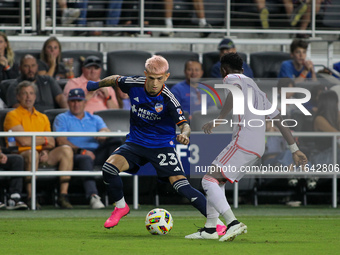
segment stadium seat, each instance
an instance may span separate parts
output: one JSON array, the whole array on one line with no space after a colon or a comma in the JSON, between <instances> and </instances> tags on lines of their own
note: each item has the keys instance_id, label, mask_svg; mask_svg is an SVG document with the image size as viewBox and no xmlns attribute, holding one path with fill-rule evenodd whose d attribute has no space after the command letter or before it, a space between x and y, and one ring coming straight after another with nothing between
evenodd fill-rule
<instances>
[{"instance_id":1,"label":"stadium seat","mask_svg":"<svg viewBox=\"0 0 340 255\"><path fill-rule=\"evenodd\" d=\"M203 61L202 65L204 73L203 77L210 77L211 70L212 66L220 60L220 56L218 51L215 51L211 52L207 52L203 53L202 58L203 58L202 63ZM246 54L241 52L237 52L241 57L243 61L247 63L247 56Z\"/></svg>"},{"instance_id":2,"label":"stadium seat","mask_svg":"<svg viewBox=\"0 0 340 255\"><path fill-rule=\"evenodd\" d=\"M3 202L6 203L7 199L7 190L9 181L9 177L0 177L0 189L1 197ZM0 132L2 132L4 131L3 126L4 120L6 116L6 114L10 111L14 109L12 108L7 108L3 109L0 109ZM3 153L10 153L10 152L6 147L5 137L0 137L0 146Z\"/></svg>"},{"instance_id":3,"label":"stadium seat","mask_svg":"<svg viewBox=\"0 0 340 255\"><path fill-rule=\"evenodd\" d=\"M117 74L127 76L131 76L138 75L143 76L144 74L145 61L151 57L151 53L144 51L138 51L129 50L125 51L112 51L107 53L107 75L112 75Z\"/></svg>"},{"instance_id":4,"label":"stadium seat","mask_svg":"<svg viewBox=\"0 0 340 255\"><path fill-rule=\"evenodd\" d=\"M15 79L9 79L1 81L0 86L0 97L7 106L7 90L13 81L15 81Z\"/></svg>"},{"instance_id":5,"label":"stadium seat","mask_svg":"<svg viewBox=\"0 0 340 255\"><path fill-rule=\"evenodd\" d=\"M49 109L44 111L44 114L46 114L50 122L51 126L51 130L53 130L53 123L55 118L58 114L66 112L69 109L63 108L58 108L56 109Z\"/></svg>"},{"instance_id":6,"label":"stadium seat","mask_svg":"<svg viewBox=\"0 0 340 255\"><path fill-rule=\"evenodd\" d=\"M15 60L14 60L19 66L21 58L27 54L29 54L35 57L36 59L40 59L40 55L41 49L23 49L19 50L15 50L14 52L15 56Z\"/></svg>"},{"instance_id":7,"label":"stadium seat","mask_svg":"<svg viewBox=\"0 0 340 255\"><path fill-rule=\"evenodd\" d=\"M251 53L250 56L250 66L253 71L254 75L254 78L277 78L280 70L281 64L283 61L291 59L290 55L289 53L281 52L257 52L255 53Z\"/></svg>"},{"instance_id":8,"label":"stadium seat","mask_svg":"<svg viewBox=\"0 0 340 255\"><path fill-rule=\"evenodd\" d=\"M58 80L57 81L57 82L61 88L63 91L68 81L68 79L60 79Z\"/></svg>"},{"instance_id":9,"label":"stadium seat","mask_svg":"<svg viewBox=\"0 0 340 255\"><path fill-rule=\"evenodd\" d=\"M338 96L338 99L340 99L340 85L335 85L333 86L329 89L335 91ZM340 112L340 105L338 105L338 108ZM1 94L1 90L0 92Z\"/></svg>"},{"instance_id":10,"label":"stadium seat","mask_svg":"<svg viewBox=\"0 0 340 255\"><path fill-rule=\"evenodd\" d=\"M114 109L112 110L106 110L98 111L94 112L94 114L99 115L104 121L108 127L112 132L129 132L130 124L130 110Z\"/></svg>"},{"instance_id":11,"label":"stadium seat","mask_svg":"<svg viewBox=\"0 0 340 255\"><path fill-rule=\"evenodd\" d=\"M74 70L74 75L75 77L79 77L80 76L82 72L81 71L83 61L86 57L94 55L101 59L103 63L103 53L98 51L88 50L66 50L62 52L62 58L73 58L74 62L73 64ZM104 77L104 73L102 73L102 77Z\"/></svg>"},{"instance_id":12,"label":"stadium seat","mask_svg":"<svg viewBox=\"0 0 340 255\"><path fill-rule=\"evenodd\" d=\"M197 53L189 51L159 51L161 52L156 52L155 55L160 55L167 59L169 64L170 79L176 79L181 80L185 78L184 70L185 64L187 61L192 59L199 60L199 56Z\"/></svg>"},{"instance_id":13,"label":"stadium seat","mask_svg":"<svg viewBox=\"0 0 340 255\"><path fill-rule=\"evenodd\" d=\"M3 126L5 118L8 112L13 110L15 108L7 108L3 109L0 109L0 132L3 132L4 130ZM5 137L0 137L0 144L1 148L4 153L8 153L9 152L6 147Z\"/></svg>"}]
</instances>

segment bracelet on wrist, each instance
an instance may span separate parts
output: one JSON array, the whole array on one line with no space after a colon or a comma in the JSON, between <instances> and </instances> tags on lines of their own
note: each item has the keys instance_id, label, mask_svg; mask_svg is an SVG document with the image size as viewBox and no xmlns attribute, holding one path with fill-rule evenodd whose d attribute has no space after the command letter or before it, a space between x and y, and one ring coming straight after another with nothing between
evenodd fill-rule
<instances>
[{"instance_id":1,"label":"bracelet on wrist","mask_svg":"<svg viewBox=\"0 0 340 255\"><path fill-rule=\"evenodd\" d=\"M113 97L109 96L105 98L105 103L107 103L107 101L113 99L111 98Z\"/></svg>"},{"instance_id":2,"label":"bracelet on wrist","mask_svg":"<svg viewBox=\"0 0 340 255\"><path fill-rule=\"evenodd\" d=\"M87 151L86 149L79 148L76 150L76 154L78 154L85 155Z\"/></svg>"},{"instance_id":3,"label":"bracelet on wrist","mask_svg":"<svg viewBox=\"0 0 340 255\"><path fill-rule=\"evenodd\" d=\"M44 145L45 146L49 145L48 144L48 142L47 137L44 137L45 142Z\"/></svg>"}]
</instances>

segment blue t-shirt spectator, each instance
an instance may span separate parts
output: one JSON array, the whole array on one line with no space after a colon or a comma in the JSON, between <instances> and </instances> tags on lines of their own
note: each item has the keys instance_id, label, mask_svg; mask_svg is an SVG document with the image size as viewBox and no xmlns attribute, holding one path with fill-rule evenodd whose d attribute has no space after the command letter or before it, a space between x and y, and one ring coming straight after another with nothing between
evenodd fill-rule
<instances>
[{"instance_id":1,"label":"blue t-shirt spectator","mask_svg":"<svg viewBox=\"0 0 340 255\"><path fill-rule=\"evenodd\" d=\"M181 105L183 110L191 114L196 111L200 111L201 109L201 94L207 94L207 106L208 108L214 106L215 106L215 104L211 97L203 90L201 89L206 89L208 88L201 84L199 84L197 89L191 86L185 80L183 81L178 83L174 85L171 89L171 91L175 96Z\"/></svg>"},{"instance_id":2,"label":"blue t-shirt spectator","mask_svg":"<svg viewBox=\"0 0 340 255\"><path fill-rule=\"evenodd\" d=\"M280 70L278 77L279 78L283 78L288 77L293 79L299 77L301 73L304 69L304 68L299 69L301 70L296 70L293 63L293 60L287 60L282 62ZM312 78L312 75L310 71L305 78Z\"/></svg>"},{"instance_id":3,"label":"blue t-shirt spectator","mask_svg":"<svg viewBox=\"0 0 340 255\"><path fill-rule=\"evenodd\" d=\"M81 119L78 118L69 111L59 114L55 119L53 125L53 130L57 132L97 132L102 129L107 127L103 119L99 116L90 114L89 112L85 112L85 116ZM93 137L70 137L66 138L72 143L78 147L84 149L93 151L98 148L99 144L97 140Z\"/></svg>"}]
</instances>

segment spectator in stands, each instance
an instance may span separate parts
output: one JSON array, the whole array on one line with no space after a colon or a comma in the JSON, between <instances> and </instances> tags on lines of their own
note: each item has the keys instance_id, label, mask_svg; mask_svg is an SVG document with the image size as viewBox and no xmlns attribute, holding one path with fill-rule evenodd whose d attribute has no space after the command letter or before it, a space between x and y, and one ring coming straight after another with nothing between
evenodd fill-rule
<instances>
[{"instance_id":1,"label":"spectator in stands","mask_svg":"<svg viewBox=\"0 0 340 255\"><path fill-rule=\"evenodd\" d=\"M306 5L306 10L303 15L300 22L300 26L299 29L302 30L307 30L308 27L311 21L312 9L312 0L305 0L305 3L301 3L305 5ZM317 15L319 12L321 8L322 3L326 1L324 0L315 0L315 14ZM309 38L310 35L309 34L301 33L296 34L297 38ZM293 26L292 22L291 25ZM295 26L297 23L296 21L296 23Z\"/></svg>"},{"instance_id":2,"label":"spectator in stands","mask_svg":"<svg viewBox=\"0 0 340 255\"><path fill-rule=\"evenodd\" d=\"M207 107L215 107L214 101L211 98L202 88L207 88L198 81L203 75L203 71L202 66L200 62L196 60L190 60L186 62L184 69L185 76L185 80L174 85L171 89L171 91L175 96L181 105L183 110L193 115L193 112L201 110L201 94L207 94Z\"/></svg>"},{"instance_id":3,"label":"spectator in stands","mask_svg":"<svg viewBox=\"0 0 340 255\"><path fill-rule=\"evenodd\" d=\"M66 99L70 90L76 88L80 88L84 90L86 95L86 102L85 111L92 113L96 111L111 109L119 109L115 91L112 87L102 88L96 91L88 92L86 88L87 82L90 80L95 81L99 81L101 76L102 68L102 63L101 59L95 56L88 56L83 63L82 72L81 76L77 78L70 79L65 86L64 91L64 95Z\"/></svg>"},{"instance_id":4,"label":"spectator in stands","mask_svg":"<svg viewBox=\"0 0 340 255\"><path fill-rule=\"evenodd\" d=\"M56 80L68 78L74 78L73 67L73 58L68 59L68 62L64 64L61 59L61 55L62 51L61 45L59 41L56 37L50 37L44 44L42 50L40 54L40 59L38 62L39 66L39 70L38 75L47 75L52 77L56 79Z\"/></svg>"},{"instance_id":5,"label":"spectator in stands","mask_svg":"<svg viewBox=\"0 0 340 255\"><path fill-rule=\"evenodd\" d=\"M212 28L212 26L208 23L207 22L205 17L205 13L203 0L192 0L194 9L195 9L197 18L198 18L198 24L200 28ZM172 29L173 27L173 23L172 19L173 13L173 0L164 0L165 12L165 22L166 28ZM171 37L175 34L172 32L164 32L160 35L163 36L167 36ZM201 34L200 32L200 37L205 37L209 36L210 32L202 32Z\"/></svg>"},{"instance_id":6,"label":"spectator in stands","mask_svg":"<svg viewBox=\"0 0 340 255\"><path fill-rule=\"evenodd\" d=\"M38 89L34 83L29 81L21 81L16 88L16 94L19 104L17 108L7 113L4 122L4 131L12 130L14 132L32 131L37 132L51 132L51 127L47 116L36 110L34 106ZM66 145L56 147L54 137L36 136L36 159L36 172L40 163L45 165L54 166L58 166L59 171L71 171L73 168L73 151L71 147ZM19 153L24 158L25 164L25 170L31 171L32 153L32 139L29 137L15 137ZM72 207L67 198L70 176L60 176L60 194L58 199L58 203L61 208L71 209ZM27 202L30 207L31 201L31 187L30 176L26 178L26 187L28 200ZM36 208L40 208L39 203Z\"/></svg>"},{"instance_id":7,"label":"spectator in stands","mask_svg":"<svg viewBox=\"0 0 340 255\"><path fill-rule=\"evenodd\" d=\"M294 27L295 26L296 26L302 17L306 12L308 10L308 6L306 2L300 1L286 0L281 1L283 2L285 9L287 15L290 20L290 25ZM259 13L261 24L263 29L268 29L269 27L269 19L268 21L269 13L268 9L266 6L266 0L254 0L257 6ZM294 2L299 2L298 8L294 8Z\"/></svg>"},{"instance_id":8,"label":"spectator in stands","mask_svg":"<svg viewBox=\"0 0 340 255\"><path fill-rule=\"evenodd\" d=\"M335 63L333 65L333 69L337 70L336 71L340 73L340 62Z\"/></svg>"},{"instance_id":9,"label":"spectator in stands","mask_svg":"<svg viewBox=\"0 0 340 255\"><path fill-rule=\"evenodd\" d=\"M278 77L280 78L287 77L294 79L295 83L300 83L306 81L317 81L316 72L315 74L314 65L312 61L306 59L307 53L308 44L306 41L299 39L294 39L290 46L290 53L293 60L287 60L282 62L280 70Z\"/></svg>"},{"instance_id":10,"label":"spectator in stands","mask_svg":"<svg viewBox=\"0 0 340 255\"><path fill-rule=\"evenodd\" d=\"M67 1L68 0L58 0L58 5L62 12L61 20L61 24L64 26L72 23L78 18L80 14L80 10L78 9L68 8ZM40 0L36 0L37 10L37 16L40 17ZM46 17L46 25L52 25L47 23L52 23L52 21L50 17Z\"/></svg>"},{"instance_id":11,"label":"spectator in stands","mask_svg":"<svg viewBox=\"0 0 340 255\"><path fill-rule=\"evenodd\" d=\"M11 210L26 210L28 209L27 205L23 202L21 200L21 195L23 188L23 178L20 176L12 176L9 182L9 197L8 204L7 208L4 203L0 202L0 209L6 207L6 209ZM22 156L13 154L5 154L0 150L0 171L6 170L7 171L23 171L24 169L24 161Z\"/></svg>"},{"instance_id":12,"label":"spectator in stands","mask_svg":"<svg viewBox=\"0 0 340 255\"><path fill-rule=\"evenodd\" d=\"M19 104L16 95L16 88L21 81L27 81L34 82L37 86L39 90L34 106L38 111L42 112L47 109L60 108L66 108L68 107L66 98L63 94L61 89L59 85L52 77L48 76L44 76L38 75L38 69L37 60L31 55L25 55L20 62L20 68L21 76L14 81L10 86L7 91L7 95L6 95L8 107L16 108Z\"/></svg>"},{"instance_id":13,"label":"spectator in stands","mask_svg":"<svg viewBox=\"0 0 340 255\"><path fill-rule=\"evenodd\" d=\"M266 0L254 0L255 4L256 3L259 14L260 19L262 28L264 29L268 29L269 27L269 20L268 22L269 13L268 8L266 6Z\"/></svg>"},{"instance_id":14,"label":"spectator in stands","mask_svg":"<svg viewBox=\"0 0 340 255\"><path fill-rule=\"evenodd\" d=\"M318 108L313 122L314 130L318 132L340 132L340 118L338 109L338 105L339 101L336 92L329 90L323 92L319 95ZM332 139L325 137L315 137L315 143L319 151L311 157L314 164L326 164L328 165L333 164ZM337 163L340 159L340 151L338 148L337 153ZM338 143L339 145L339 138Z\"/></svg>"},{"instance_id":15,"label":"spectator in stands","mask_svg":"<svg viewBox=\"0 0 340 255\"><path fill-rule=\"evenodd\" d=\"M128 94L123 92L122 91L117 85L115 88L114 88L118 104L119 108L121 109L130 110L131 108L131 103Z\"/></svg>"},{"instance_id":16,"label":"spectator in stands","mask_svg":"<svg viewBox=\"0 0 340 255\"><path fill-rule=\"evenodd\" d=\"M6 34L5 33L0 31L0 83L2 80L18 78L19 74L18 65L14 63L14 53L11 47Z\"/></svg>"},{"instance_id":17,"label":"spectator in stands","mask_svg":"<svg viewBox=\"0 0 340 255\"><path fill-rule=\"evenodd\" d=\"M311 91L311 99L307 102L302 105L308 110L308 111L312 113L312 115L316 114L318 109L318 99L320 94L324 91L325 91L325 86L321 85L315 85L311 88L310 93Z\"/></svg>"},{"instance_id":18,"label":"spectator in stands","mask_svg":"<svg viewBox=\"0 0 340 255\"><path fill-rule=\"evenodd\" d=\"M220 53L220 57L228 53L236 53L236 48L234 43L231 39L227 38L226 38L222 40L221 41L218 46L218 49ZM220 68L221 64L219 60L217 63L215 63L211 69L211 71L210 76L216 78L222 78L220 70ZM246 62L244 60L243 62L243 74L248 77L251 78L253 78L253 72Z\"/></svg>"},{"instance_id":19,"label":"spectator in stands","mask_svg":"<svg viewBox=\"0 0 340 255\"><path fill-rule=\"evenodd\" d=\"M68 8L67 4L67 0L58 0L58 2L59 6L62 11L62 15L61 20L62 25L65 25L73 23L80 15L80 10L78 9L74 9Z\"/></svg>"},{"instance_id":20,"label":"spectator in stands","mask_svg":"<svg viewBox=\"0 0 340 255\"><path fill-rule=\"evenodd\" d=\"M115 26L119 23L121 14L121 9L123 0L109 0L108 2L106 18L106 25L110 27ZM84 0L78 3L78 8L82 9L81 10L80 18L77 23L81 26L86 26L87 22L87 18L88 0Z\"/></svg>"},{"instance_id":21,"label":"spectator in stands","mask_svg":"<svg viewBox=\"0 0 340 255\"><path fill-rule=\"evenodd\" d=\"M265 153L263 155L261 159L263 165L268 166L286 166L289 170L294 171L293 166L294 166L294 162L290 151L288 147L287 149L287 144L284 139L280 136L267 136L266 139ZM313 189L316 187L317 179L312 177L305 180L307 184L308 189ZM268 121L266 124L266 132L279 132L279 130ZM292 187L296 187L299 181L297 178L288 178L288 185ZM286 203L289 205L293 203L293 201L290 201ZM311 161L307 163L311 166ZM297 138L296 141L298 143Z\"/></svg>"},{"instance_id":22,"label":"spectator in stands","mask_svg":"<svg viewBox=\"0 0 340 255\"><path fill-rule=\"evenodd\" d=\"M59 132L110 132L103 120L100 116L91 114L85 111L85 94L84 89L79 88L69 90L68 101L69 111L58 115L53 124L53 130ZM74 150L74 165L76 169L91 171L93 171L95 165L102 165L110 154L105 148L105 142L107 137L104 136L100 137L57 137L56 140L58 145L68 145ZM86 197L89 201L92 209L99 209L105 207L100 199L94 178L90 177L85 179L83 182Z\"/></svg>"}]
</instances>

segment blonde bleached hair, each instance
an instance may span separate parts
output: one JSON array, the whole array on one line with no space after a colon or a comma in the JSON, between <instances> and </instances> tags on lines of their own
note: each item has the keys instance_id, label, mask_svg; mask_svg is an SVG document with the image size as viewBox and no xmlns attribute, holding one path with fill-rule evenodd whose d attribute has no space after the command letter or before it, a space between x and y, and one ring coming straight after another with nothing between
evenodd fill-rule
<instances>
[{"instance_id":1,"label":"blonde bleached hair","mask_svg":"<svg viewBox=\"0 0 340 255\"><path fill-rule=\"evenodd\" d=\"M155 55L150 58L146 60L145 66L145 70L149 73L158 74L162 74L167 73L169 69L169 65L167 60L163 57L159 55Z\"/></svg>"}]
</instances>

